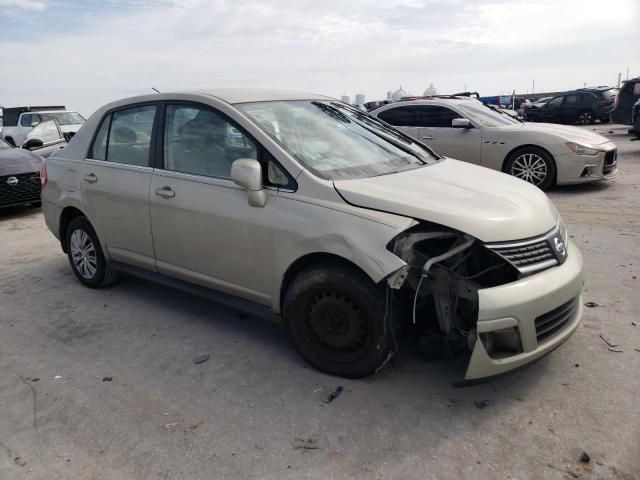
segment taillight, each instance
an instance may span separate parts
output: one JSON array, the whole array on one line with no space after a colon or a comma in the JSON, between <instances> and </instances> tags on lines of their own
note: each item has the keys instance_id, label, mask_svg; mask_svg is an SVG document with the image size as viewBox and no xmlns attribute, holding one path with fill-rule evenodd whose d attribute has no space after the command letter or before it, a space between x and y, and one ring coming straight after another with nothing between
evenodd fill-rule
<instances>
[{"instance_id":1,"label":"taillight","mask_svg":"<svg viewBox=\"0 0 640 480\"><path fill-rule=\"evenodd\" d=\"M41 191L46 186L48 179L46 164L46 159L43 159L41 164L40 171L40 179Z\"/></svg>"}]
</instances>

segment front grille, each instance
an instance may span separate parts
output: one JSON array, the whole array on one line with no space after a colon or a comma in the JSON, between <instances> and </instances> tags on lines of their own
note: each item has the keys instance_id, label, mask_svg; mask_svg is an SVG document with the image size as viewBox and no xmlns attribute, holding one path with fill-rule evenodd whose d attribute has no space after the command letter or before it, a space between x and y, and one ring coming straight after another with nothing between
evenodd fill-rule
<instances>
[{"instance_id":1,"label":"front grille","mask_svg":"<svg viewBox=\"0 0 640 480\"><path fill-rule=\"evenodd\" d=\"M34 172L21 174L0 176L0 207L25 204L40 201L40 182L39 173ZM6 182L14 176L19 182L13 186Z\"/></svg>"},{"instance_id":2,"label":"front grille","mask_svg":"<svg viewBox=\"0 0 640 480\"><path fill-rule=\"evenodd\" d=\"M606 152L605 153L603 171L604 174L608 174L616 168L617 158L617 149L613 149Z\"/></svg>"},{"instance_id":3,"label":"front grille","mask_svg":"<svg viewBox=\"0 0 640 480\"><path fill-rule=\"evenodd\" d=\"M519 269L537 265L551 260L555 261L555 257L547 241L546 240L535 243L526 245L510 247L501 247L493 248L494 251L502 256Z\"/></svg>"},{"instance_id":4,"label":"front grille","mask_svg":"<svg viewBox=\"0 0 640 480\"><path fill-rule=\"evenodd\" d=\"M578 308L579 296L568 302L536 318L535 322L537 341L538 344L550 339L565 329L576 312Z\"/></svg>"}]
</instances>

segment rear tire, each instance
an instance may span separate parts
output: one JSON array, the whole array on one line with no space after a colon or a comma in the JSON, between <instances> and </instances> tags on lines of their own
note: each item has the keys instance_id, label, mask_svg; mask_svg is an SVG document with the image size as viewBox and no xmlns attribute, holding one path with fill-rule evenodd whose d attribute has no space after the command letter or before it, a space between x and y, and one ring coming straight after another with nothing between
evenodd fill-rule
<instances>
[{"instance_id":1,"label":"rear tire","mask_svg":"<svg viewBox=\"0 0 640 480\"><path fill-rule=\"evenodd\" d=\"M314 267L299 273L288 287L284 297L283 312L285 324L294 347L307 362L319 370L329 374L350 378L359 378L375 372L388 358L391 348L391 333L385 318L384 290L380 289L363 273L342 265Z\"/></svg>"},{"instance_id":2,"label":"rear tire","mask_svg":"<svg viewBox=\"0 0 640 480\"><path fill-rule=\"evenodd\" d=\"M505 172L522 180L529 182L544 191L550 187L554 182L556 173L556 168L554 160L546 151L536 147L524 147L512 153L507 161L505 168Z\"/></svg>"},{"instance_id":3,"label":"rear tire","mask_svg":"<svg viewBox=\"0 0 640 480\"><path fill-rule=\"evenodd\" d=\"M95 232L89 221L84 217L80 216L73 219L69 224L65 233L68 257L72 270L81 283L90 288L100 288L114 283L118 278L118 272L109 267L103 253L102 248Z\"/></svg>"}]
</instances>

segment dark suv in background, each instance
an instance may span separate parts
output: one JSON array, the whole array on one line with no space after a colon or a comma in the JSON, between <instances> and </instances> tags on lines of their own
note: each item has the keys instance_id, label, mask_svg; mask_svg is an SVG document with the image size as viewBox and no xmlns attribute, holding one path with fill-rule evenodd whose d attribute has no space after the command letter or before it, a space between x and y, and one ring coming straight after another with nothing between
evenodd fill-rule
<instances>
[{"instance_id":1,"label":"dark suv in background","mask_svg":"<svg viewBox=\"0 0 640 480\"><path fill-rule=\"evenodd\" d=\"M640 76L624 82L615 99L615 108L611 113L611 122L628 125L632 125L632 113L634 105L640 98Z\"/></svg>"},{"instance_id":2,"label":"dark suv in background","mask_svg":"<svg viewBox=\"0 0 640 480\"><path fill-rule=\"evenodd\" d=\"M614 103L617 93L617 89L609 87L599 87L595 88L586 88L564 93L552 99L539 109L537 111L537 117L530 120L557 123L565 123L569 124L576 123L585 125L594 123L598 119L603 122L608 122L611 111L614 109Z\"/></svg>"}]
</instances>

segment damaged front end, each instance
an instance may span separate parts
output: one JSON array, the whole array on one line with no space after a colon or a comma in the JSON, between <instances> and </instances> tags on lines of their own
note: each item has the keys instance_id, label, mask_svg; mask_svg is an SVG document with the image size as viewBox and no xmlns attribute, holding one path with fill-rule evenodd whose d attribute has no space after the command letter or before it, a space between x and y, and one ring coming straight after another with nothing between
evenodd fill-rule
<instances>
[{"instance_id":1,"label":"damaged front end","mask_svg":"<svg viewBox=\"0 0 640 480\"><path fill-rule=\"evenodd\" d=\"M408 264L387 278L388 287L393 291L393 310L396 318L408 318L411 326L421 338L420 345L426 356L435 358L444 355L452 355L468 349L474 350L478 338L482 343L485 351L492 359L522 353L522 346L516 325L509 324L490 332L478 331L479 307L479 292L483 289L504 285L519 280L521 273L510 263L471 236L437 225L421 223L405 231L391 241L387 248ZM471 364L464 378L468 378Z\"/></svg>"}]
</instances>

